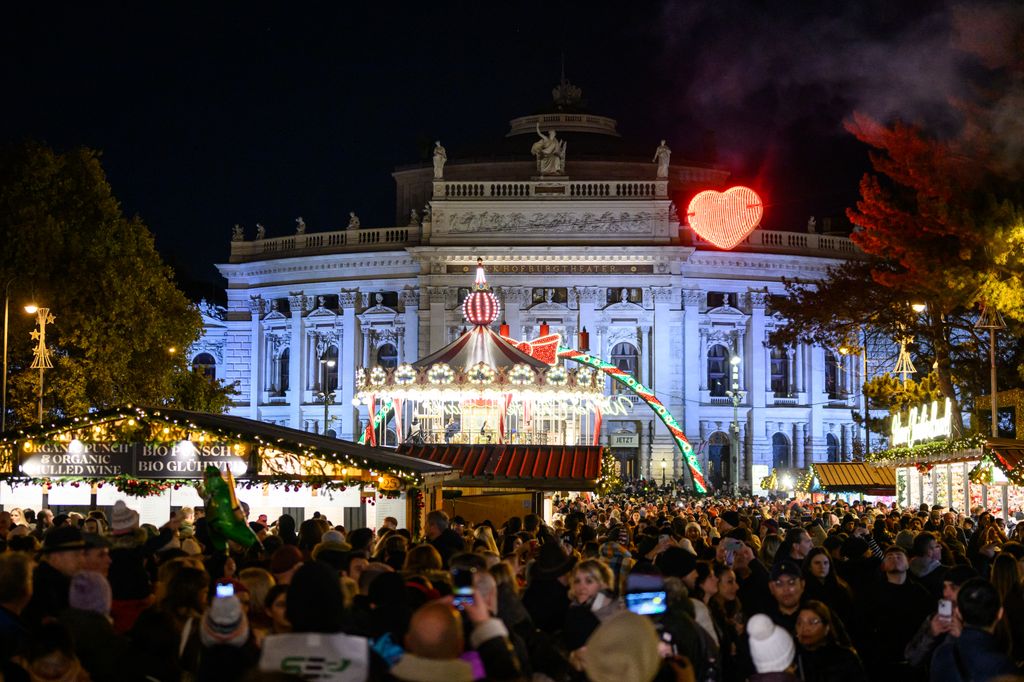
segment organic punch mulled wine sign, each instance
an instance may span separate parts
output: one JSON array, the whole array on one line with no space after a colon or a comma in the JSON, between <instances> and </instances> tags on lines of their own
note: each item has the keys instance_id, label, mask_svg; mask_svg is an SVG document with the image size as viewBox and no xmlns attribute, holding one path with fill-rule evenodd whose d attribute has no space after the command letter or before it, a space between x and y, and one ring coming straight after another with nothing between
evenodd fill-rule
<instances>
[{"instance_id":1,"label":"organic punch mulled wine sign","mask_svg":"<svg viewBox=\"0 0 1024 682\"><path fill-rule=\"evenodd\" d=\"M206 466L212 465L237 477L247 475L249 468L248 447L223 443L194 443L187 441L172 443L118 443L114 442L90 443L73 441L69 442L29 442L21 451L20 469L23 474L34 478L136 476L140 478L201 478Z\"/></svg>"}]
</instances>

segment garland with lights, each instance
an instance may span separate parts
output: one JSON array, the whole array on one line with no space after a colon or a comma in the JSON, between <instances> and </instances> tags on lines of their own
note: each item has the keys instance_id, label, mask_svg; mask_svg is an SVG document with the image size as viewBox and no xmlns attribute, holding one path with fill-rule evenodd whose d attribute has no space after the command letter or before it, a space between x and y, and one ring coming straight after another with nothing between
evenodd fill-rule
<instances>
[{"instance_id":1,"label":"garland with lights","mask_svg":"<svg viewBox=\"0 0 1024 682\"><path fill-rule=\"evenodd\" d=\"M878 452L873 452L867 457L867 461L874 462L898 464L927 458L932 456L961 451L979 449L987 443L987 437L981 434L974 434L964 438L952 440L943 440L917 444L910 446L898 446Z\"/></svg>"},{"instance_id":2,"label":"garland with lights","mask_svg":"<svg viewBox=\"0 0 1024 682\"><path fill-rule=\"evenodd\" d=\"M419 473L394 466L387 466L344 452L299 441L299 437L307 439L309 434L276 428L283 432L277 437L241 431L231 425L206 424L200 426L195 422L214 415L127 405L50 423L23 428L7 434L0 442L5 479L15 484L34 483L54 483L50 479L22 476L16 470L18 451L32 451L33 440L90 443L133 439L151 444L165 444L176 440L223 441L233 447L248 445L257 451L272 450L302 465L304 461L325 463L332 466L369 472L371 478L386 474L399 479L404 487L421 484ZM139 496L157 495L176 486L193 485L200 479L147 479L136 476L122 475L110 477L60 477L57 482L96 485L111 484L125 494ZM239 484L249 488L267 483L278 484L297 489L305 486L313 489L342 490L361 483L360 479L340 478L328 475L326 467L319 467L323 474L303 475L286 472L277 472L240 480Z\"/></svg>"}]
</instances>

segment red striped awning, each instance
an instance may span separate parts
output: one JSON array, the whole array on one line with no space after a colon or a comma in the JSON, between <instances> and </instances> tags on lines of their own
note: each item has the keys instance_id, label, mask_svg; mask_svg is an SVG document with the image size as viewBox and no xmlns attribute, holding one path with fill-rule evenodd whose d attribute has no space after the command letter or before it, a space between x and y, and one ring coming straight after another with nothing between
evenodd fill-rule
<instances>
[{"instance_id":1,"label":"red striped awning","mask_svg":"<svg viewBox=\"0 0 1024 682\"><path fill-rule=\"evenodd\" d=\"M603 446L498 445L484 445L425 444L421 445L402 445L398 453L411 457L449 466L462 472L456 484L468 487L527 487L533 489L562 490L593 490L600 476Z\"/></svg>"}]
</instances>

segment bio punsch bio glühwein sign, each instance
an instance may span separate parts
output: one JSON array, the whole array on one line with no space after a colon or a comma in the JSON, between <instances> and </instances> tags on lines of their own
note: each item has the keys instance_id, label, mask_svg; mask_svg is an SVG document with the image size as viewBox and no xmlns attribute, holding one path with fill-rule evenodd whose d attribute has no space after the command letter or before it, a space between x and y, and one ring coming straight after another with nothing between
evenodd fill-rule
<instances>
[{"instance_id":1,"label":"bio punsch bio gl\u00fchwein sign","mask_svg":"<svg viewBox=\"0 0 1024 682\"><path fill-rule=\"evenodd\" d=\"M82 442L75 440L68 442L50 441L29 443L21 451L20 469L24 475L36 478L84 477L99 478L123 475L152 479L171 478L201 478L206 467L212 465L224 472L230 471L236 477L244 476L250 471L248 449L245 445L231 445L226 443L181 441L176 443L106 442Z\"/></svg>"}]
</instances>

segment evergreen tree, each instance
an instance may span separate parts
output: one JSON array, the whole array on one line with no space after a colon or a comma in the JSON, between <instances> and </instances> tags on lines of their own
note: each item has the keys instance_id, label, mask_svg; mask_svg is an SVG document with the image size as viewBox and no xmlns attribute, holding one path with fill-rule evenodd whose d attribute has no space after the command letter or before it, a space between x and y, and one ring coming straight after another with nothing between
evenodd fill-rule
<instances>
[{"instance_id":1,"label":"evergreen tree","mask_svg":"<svg viewBox=\"0 0 1024 682\"><path fill-rule=\"evenodd\" d=\"M65 416L125 403L156 405L171 399L186 369L183 354L168 352L172 348L186 348L200 336L201 320L198 310L175 286L171 270L161 261L150 232L139 218L125 216L105 177L97 152L83 148L61 154L35 143L0 148L0 238L5 246L0 256L0 274L10 291L8 426L36 422L38 371L29 369L33 350L29 335L36 320L20 311L29 299L50 309L57 320L45 330L54 366L45 372L44 402L48 415Z\"/></svg>"}]
</instances>

